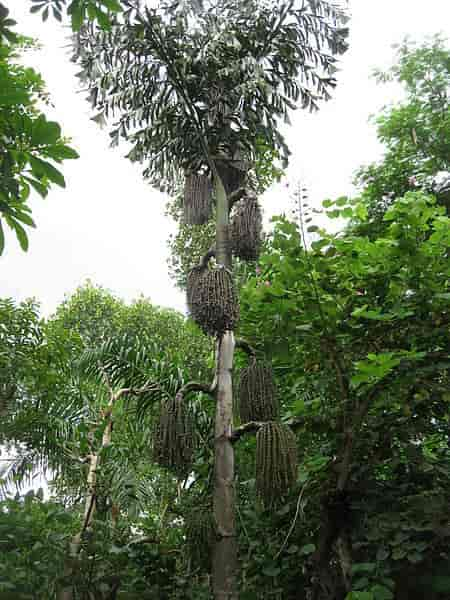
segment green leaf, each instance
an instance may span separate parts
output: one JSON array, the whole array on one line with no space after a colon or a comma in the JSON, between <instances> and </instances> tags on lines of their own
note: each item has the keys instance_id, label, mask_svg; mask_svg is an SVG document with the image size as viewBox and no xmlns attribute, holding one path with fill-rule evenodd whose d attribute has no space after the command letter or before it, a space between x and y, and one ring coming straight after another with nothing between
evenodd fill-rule
<instances>
[{"instance_id":1,"label":"green leaf","mask_svg":"<svg viewBox=\"0 0 450 600\"><path fill-rule=\"evenodd\" d=\"M376 566L376 563L355 563L352 567L352 574L354 575L362 572L365 573L371 573L375 570Z\"/></svg>"},{"instance_id":2,"label":"green leaf","mask_svg":"<svg viewBox=\"0 0 450 600\"><path fill-rule=\"evenodd\" d=\"M362 577L357 579L356 579L353 585L354 590L359 590L367 588L369 585L369 579L365 576Z\"/></svg>"},{"instance_id":3,"label":"green leaf","mask_svg":"<svg viewBox=\"0 0 450 600\"><path fill-rule=\"evenodd\" d=\"M26 90L4 89L0 91L0 106L7 107L23 104L29 104L29 94Z\"/></svg>"},{"instance_id":4,"label":"green leaf","mask_svg":"<svg viewBox=\"0 0 450 600\"><path fill-rule=\"evenodd\" d=\"M32 169L33 173L39 177L44 176L48 178L48 179L61 187L65 187L65 181L63 176L61 172L48 162L33 156L30 156L30 162Z\"/></svg>"},{"instance_id":5,"label":"green leaf","mask_svg":"<svg viewBox=\"0 0 450 600\"><path fill-rule=\"evenodd\" d=\"M28 214L21 211L16 210L14 213L14 218L31 227L35 227L35 224L32 218Z\"/></svg>"},{"instance_id":6,"label":"green leaf","mask_svg":"<svg viewBox=\"0 0 450 600\"><path fill-rule=\"evenodd\" d=\"M61 139L61 129L58 123L51 121L47 121L44 115L40 115L32 124L32 133L31 140L33 144L37 146L44 145L50 145L55 144Z\"/></svg>"},{"instance_id":7,"label":"green leaf","mask_svg":"<svg viewBox=\"0 0 450 600\"><path fill-rule=\"evenodd\" d=\"M392 559L395 560L401 560L406 556L407 552L403 547L399 546L394 549L392 553Z\"/></svg>"},{"instance_id":8,"label":"green leaf","mask_svg":"<svg viewBox=\"0 0 450 600\"><path fill-rule=\"evenodd\" d=\"M304 555L308 555L313 553L315 551L316 547L313 543L310 543L305 545L300 548L300 554Z\"/></svg>"},{"instance_id":9,"label":"green leaf","mask_svg":"<svg viewBox=\"0 0 450 600\"><path fill-rule=\"evenodd\" d=\"M109 30L111 27L111 22L109 17L106 13L102 12L100 8L95 8L95 16L101 28L105 30Z\"/></svg>"},{"instance_id":10,"label":"green leaf","mask_svg":"<svg viewBox=\"0 0 450 600\"><path fill-rule=\"evenodd\" d=\"M35 4L30 8L30 12L33 13L39 12L45 5L45 2L39 4Z\"/></svg>"},{"instance_id":11,"label":"green leaf","mask_svg":"<svg viewBox=\"0 0 450 600\"><path fill-rule=\"evenodd\" d=\"M380 547L377 551L377 556L376 554L377 561L381 561L379 562L386 560L389 556L389 549L388 549L384 547Z\"/></svg>"},{"instance_id":12,"label":"green leaf","mask_svg":"<svg viewBox=\"0 0 450 600\"><path fill-rule=\"evenodd\" d=\"M36 180L30 177L24 176L24 179L28 181L35 190L44 198L48 195L48 186L47 186Z\"/></svg>"},{"instance_id":13,"label":"green leaf","mask_svg":"<svg viewBox=\"0 0 450 600\"><path fill-rule=\"evenodd\" d=\"M101 0L101 3L108 9L113 12L119 12L123 9L118 1L119 0Z\"/></svg>"},{"instance_id":14,"label":"green leaf","mask_svg":"<svg viewBox=\"0 0 450 600\"><path fill-rule=\"evenodd\" d=\"M59 11L54 5L53 10L53 14L54 18L58 20L60 22L62 22L62 16L61 11Z\"/></svg>"},{"instance_id":15,"label":"green leaf","mask_svg":"<svg viewBox=\"0 0 450 600\"><path fill-rule=\"evenodd\" d=\"M1 256L4 250L5 244L5 238L2 223L0 218L0 256Z\"/></svg>"},{"instance_id":16,"label":"green leaf","mask_svg":"<svg viewBox=\"0 0 450 600\"><path fill-rule=\"evenodd\" d=\"M444 594L446 593L450 593L450 576L438 575L432 577L431 582L431 589L436 592Z\"/></svg>"},{"instance_id":17,"label":"green leaf","mask_svg":"<svg viewBox=\"0 0 450 600\"><path fill-rule=\"evenodd\" d=\"M71 4L70 4L68 8L68 12L71 16L72 29L75 31L79 31L84 20L85 12L82 6L78 0L73 0Z\"/></svg>"},{"instance_id":18,"label":"green leaf","mask_svg":"<svg viewBox=\"0 0 450 600\"><path fill-rule=\"evenodd\" d=\"M394 596L392 591L386 587L378 584L375 584L371 589L371 591L374 597L374 600L393 600Z\"/></svg>"},{"instance_id":19,"label":"green leaf","mask_svg":"<svg viewBox=\"0 0 450 600\"><path fill-rule=\"evenodd\" d=\"M341 216L345 218L352 218L353 216L353 209L350 207L345 207L341 212Z\"/></svg>"},{"instance_id":20,"label":"green leaf","mask_svg":"<svg viewBox=\"0 0 450 600\"><path fill-rule=\"evenodd\" d=\"M262 571L264 575L271 577L275 577L279 575L281 571L282 570L278 567L272 566L267 566L269 567L264 567Z\"/></svg>"},{"instance_id":21,"label":"green leaf","mask_svg":"<svg viewBox=\"0 0 450 600\"><path fill-rule=\"evenodd\" d=\"M59 162L66 159L75 159L79 158L79 154L75 150L68 146L63 144L57 144L46 148L46 155L56 161Z\"/></svg>"},{"instance_id":22,"label":"green leaf","mask_svg":"<svg viewBox=\"0 0 450 600\"><path fill-rule=\"evenodd\" d=\"M10 218L9 217L8 221L10 225L14 230L16 234L16 236L23 251L27 252L29 245L28 237L23 227L16 221Z\"/></svg>"},{"instance_id":23,"label":"green leaf","mask_svg":"<svg viewBox=\"0 0 450 600\"><path fill-rule=\"evenodd\" d=\"M417 552L413 552L409 554L408 554L407 558L410 563L416 564L422 561L423 560L423 556L421 553Z\"/></svg>"},{"instance_id":24,"label":"green leaf","mask_svg":"<svg viewBox=\"0 0 450 600\"><path fill-rule=\"evenodd\" d=\"M358 204L355 209L354 211L355 215L360 221L364 221L366 220L368 215L368 211L366 206L362 204Z\"/></svg>"}]
</instances>

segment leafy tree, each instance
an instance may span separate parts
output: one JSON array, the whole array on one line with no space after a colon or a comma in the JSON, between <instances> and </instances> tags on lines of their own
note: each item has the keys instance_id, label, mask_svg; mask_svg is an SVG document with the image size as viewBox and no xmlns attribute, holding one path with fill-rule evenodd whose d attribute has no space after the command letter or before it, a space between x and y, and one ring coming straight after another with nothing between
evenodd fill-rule
<instances>
[{"instance_id":1,"label":"leafy tree","mask_svg":"<svg viewBox=\"0 0 450 600\"><path fill-rule=\"evenodd\" d=\"M121 11L127 5L127 1L115 0L73 0L69 3L64 0L30 0L34 3L31 7L31 13L41 12L43 21L46 21L51 14L57 21L62 21L63 15L65 10L70 18L73 29L77 31L85 20L89 20L97 22L103 28L108 29L111 24L111 16L116 13Z\"/></svg>"},{"instance_id":2,"label":"leafy tree","mask_svg":"<svg viewBox=\"0 0 450 600\"><path fill-rule=\"evenodd\" d=\"M11 299L0 300L0 385L1 409L2 413L7 413L10 407L20 393L19 383L27 374L30 364L34 360L35 353L41 342L38 313L36 304L32 301L26 301L16 307Z\"/></svg>"},{"instance_id":3,"label":"leafy tree","mask_svg":"<svg viewBox=\"0 0 450 600\"><path fill-rule=\"evenodd\" d=\"M43 197L47 196L51 185L65 186L64 177L54 164L60 163L64 160L77 158L77 153L67 145L67 140L62 137L60 126L55 122L48 120L38 107L39 101L47 100L43 80L39 74L31 68L22 66L19 61L19 54L26 46L30 46L32 42L13 33L9 28L16 24L10 17L8 9L0 3L0 190L0 254L2 254L5 242L2 221L14 231L23 251L28 249L28 240L24 225L34 227L28 200L32 189Z\"/></svg>"},{"instance_id":4,"label":"leafy tree","mask_svg":"<svg viewBox=\"0 0 450 600\"><path fill-rule=\"evenodd\" d=\"M186 289L187 278L193 264L197 264L214 244L215 236L215 226L213 220L203 225L185 223L183 216L183 200L181 194L173 200L168 202L167 209L167 214L174 219L177 224L177 229L176 233L171 235L168 242L169 252L168 264L170 275L178 287L184 290Z\"/></svg>"},{"instance_id":5,"label":"leafy tree","mask_svg":"<svg viewBox=\"0 0 450 600\"><path fill-rule=\"evenodd\" d=\"M42 488L36 492L30 491L23 497L8 498L0 501L0 522L2 558L0 565L0 594L6 600L25 600L29 597L44 600L55 600L64 567L67 544L80 524L77 511L69 508L56 499L44 500ZM169 535L165 538L157 537L159 532L150 530L145 518L134 521L135 527L146 532L144 537L132 533L130 520L119 519L113 527L109 521L96 521L96 536L88 536L84 543L85 552L80 558L81 565L76 574L77 599L88 600L94 596L100 600L115 600L119 594L131 600L157 598L167 600L169 587L174 585L171 574L175 561L174 546Z\"/></svg>"},{"instance_id":6,"label":"leafy tree","mask_svg":"<svg viewBox=\"0 0 450 600\"><path fill-rule=\"evenodd\" d=\"M432 40L419 45L407 40L398 48L398 59L394 67L387 73L377 72L377 77L380 82L393 81L402 85L405 93L405 100L387 108L377 117L378 137L386 149L384 157L380 162L361 168L357 175L356 182L364 189L370 215L378 218L381 227L382 216L393 199L411 190L420 189L435 193L448 208L448 192L441 197L439 183L436 178L440 173L448 173L450 169L450 112L449 97L450 75L450 53L443 38L436 35Z\"/></svg>"},{"instance_id":7,"label":"leafy tree","mask_svg":"<svg viewBox=\"0 0 450 600\"><path fill-rule=\"evenodd\" d=\"M449 494L447 429L450 364L448 326L450 221L433 197L420 192L409 192L394 200L384 216L383 234L371 240L358 232L367 220L365 197L350 204L346 199L324 203L331 217L352 217L354 227L334 235L318 230L309 250L304 247L304 225L278 219L268 250L260 259L260 273L251 278L242 293L241 332L262 352L271 355L281 387L285 409L297 423L301 456L299 501L303 503L304 518L294 526L289 540L294 555L311 555L304 567L305 598L309 592L315 598L364 598L423 597L425 587L432 598L444 598L448 592L448 554L443 550L441 532L431 524L446 521L444 505ZM273 565L282 573L282 561ZM427 503L428 510L419 514Z\"/></svg>"},{"instance_id":8,"label":"leafy tree","mask_svg":"<svg viewBox=\"0 0 450 600\"><path fill-rule=\"evenodd\" d=\"M49 599L55 597L55 583L58 578L61 561L64 551L64 542L74 523L74 516L67 513L63 506L53 501L43 503L43 490L39 489L36 494L32 490L23 498L6 499L0 502L0 523L2 559L1 564L0 590L2 598L38 598Z\"/></svg>"},{"instance_id":9,"label":"leafy tree","mask_svg":"<svg viewBox=\"0 0 450 600\"><path fill-rule=\"evenodd\" d=\"M61 597L72 597L72 593L98 589L99 585L110 592L118 587L135 591L147 587L157 593L169 584L166 576L158 586L151 574L132 575L129 585L125 583L133 564L149 559L148 551L136 550L140 537L152 539L151 545L164 547L166 540L177 539L179 529L162 534L163 529L155 527L153 518L141 519L142 511L151 511L166 498L176 497L176 487L172 478L158 471L148 459L155 416L155 403L159 398L174 395L187 376L204 375L210 349L203 336L174 311L156 308L143 298L128 306L102 289L88 284L64 302L47 322L39 321L35 311L24 311L7 301L2 322L9 362L2 369L0 383L7 385L11 378L15 381L17 392L1 423L2 440L8 443L13 457L4 476L5 482L26 481L26 475L36 475L37 470L44 470L53 479L51 489L63 499L71 515L72 529L61 540L57 581L51 584L59 588ZM92 580L86 579L84 571L90 552L90 543L102 566L91 572ZM130 522L150 536L132 534ZM187 349L197 349L189 363L185 359ZM67 548L70 541L72 557L68 561ZM108 554L112 545L123 550L113 550L113 556ZM114 556L122 561L121 566L111 560ZM21 360L23 367L12 372ZM167 558L161 553L161 566ZM30 356L25 360L28 346Z\"/></svg>"}]
</instances>

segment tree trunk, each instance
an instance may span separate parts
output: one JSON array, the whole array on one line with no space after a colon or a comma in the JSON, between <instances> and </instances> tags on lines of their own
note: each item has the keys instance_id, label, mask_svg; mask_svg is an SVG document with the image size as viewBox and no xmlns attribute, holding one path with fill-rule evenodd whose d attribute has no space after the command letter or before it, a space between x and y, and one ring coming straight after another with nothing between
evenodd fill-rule
<instances>
[{"instance_id":1,"label":"tree trunk","mask_svg":"<svg viewBox=\"0 0 450 600\"><path fill-rule=\"evenodd\" d=\"M227 194L222 180L217 176L215 188L216 194L216 259L218 263L223 265L230 270L231 267L231 255L229 239L229 206Z\"/></svg>"},{"instance_id":2,"label":"tree trunk","mask_svg":"<svg viewBox=\"0 0 450 600\"><path fill-rule=\"evenodd\" d=\"M235 524L234 458L234 451L231 439L233 424L232 371L235 342L233 332L227 331L220 339L218 345L216 401L215 438L215 471L213 501L217 537L213 553L212 567L214 600L237 600L238 596L236 583L237 567L237 550ZM216 233L216 261L228 268L232 267L228 236L229 209L227 196L222 181L216 177L217 212Z\"/></svg>"},{"instance_id":3,"label":"tree trunk","mask_svg":"<svg viewBox=\"0 0 450 600\"><path fill-rule=\"evenodd\" d=\"M81 548L82 539L85 532L92 524L95 512L96 505L97 473L100 461L100 450L110 445L112 432L112 408L116 397L111 393L111 398L107 409L104 414L104 420L106 420L106 425L103 434L101 448L96 453L92 452L89 456L89 467L87 479L88 490L85 501L85 508L81 530L71 539L67 564L64 577L70 580L76 568L76 564ZM73 600L74 596L74 589L71 583L59 591L58 600Z\"/></svg>"}]
</instances>

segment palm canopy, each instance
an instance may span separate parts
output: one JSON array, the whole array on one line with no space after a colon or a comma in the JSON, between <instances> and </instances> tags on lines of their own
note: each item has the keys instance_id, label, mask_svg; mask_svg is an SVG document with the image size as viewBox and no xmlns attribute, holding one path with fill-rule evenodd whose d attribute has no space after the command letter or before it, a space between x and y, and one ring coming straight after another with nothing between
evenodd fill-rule
<instances>
[{"instance_id":1,"label":"palm canopy","mask_svg":"<svg viewBox=\"0 0 450 600\"><path fill-rule=\"evenodd\" d=\"M128 8L108 31L96 29L93 25L87 26L78 34L76 57L80 59L82 67L81 77L87 80L92 105L100 111L100 118L119 116L110 133L114 145L122 136L133 144L128 158L146 163L144 175L162 188L172 189L181 171L208 171L215 156L253 162L260 149L272 149L286 163L289 152L278 126L280 119L288 120L288 112L300 103L303 108L316 109L319 101L328 99L334 86L337 56L346 50L345 13L335 5L319 0L276 2L222 0L218 2L161 4L151 9L142 2L127 2Z\"/></svg>"}]
</instances>

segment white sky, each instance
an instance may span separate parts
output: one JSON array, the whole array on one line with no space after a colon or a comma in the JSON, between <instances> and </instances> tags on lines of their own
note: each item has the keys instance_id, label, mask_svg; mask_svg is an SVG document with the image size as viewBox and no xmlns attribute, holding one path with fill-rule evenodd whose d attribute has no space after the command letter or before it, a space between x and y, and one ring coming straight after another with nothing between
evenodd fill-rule
<instances>
[{"instance_id":1,"label":"white sky","mask_svg":"<svg viewBox=\"0 0 450 600\"><path fill-rule=\"evenodd\" d=\"M50 20L43 25L39 16L28 14L30 0L6 0L13 16L19 23L19 31L40 39L43 49L26 57L26 62L39 69L47 83L55 109L47 112L62 125L64 134L70 137L81 158L63 164L67 189L54 188L46 200L35 198L31 204L37 228L30 232L30 250L24 254L9 234L5 253L0 259L0 297L11 296L19 300L32 296L41 301L44 313L49 313L69 294L88 278L128 300L143 294L157 304L184 310L184 298L168 277L166 240L175 226L165 214L165 198L142 180L139 166L133 165L122 156L123 150L110 150L107 129L101 130L91 121L88 104L77 90L76 68L68 59L62 26ZM293 153L289 175L293 180L302 177L309 187L311 199L318 205L322 199L351 192L351 176L359 165L376 159L381 151L367 118L399 95L399 89L376 85L369 75L373 68L390 65L394 52L390 45L400 42L406 34L417 40L440 31L450 34L450 2L445 0L354 0L350 4L352 19L350 23L350 49L344 58L334 99L323 106L318 114L295 113L286 137ZM289 207L288 192L284 184L269 192L264 203L266 215L279 213Z\"/></svg>"}]
</instances>

